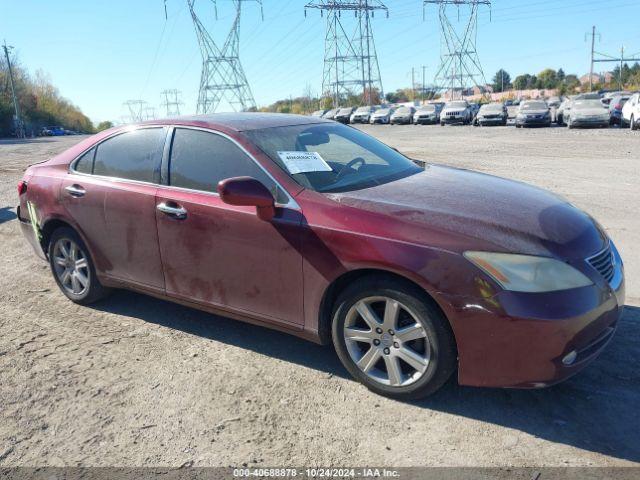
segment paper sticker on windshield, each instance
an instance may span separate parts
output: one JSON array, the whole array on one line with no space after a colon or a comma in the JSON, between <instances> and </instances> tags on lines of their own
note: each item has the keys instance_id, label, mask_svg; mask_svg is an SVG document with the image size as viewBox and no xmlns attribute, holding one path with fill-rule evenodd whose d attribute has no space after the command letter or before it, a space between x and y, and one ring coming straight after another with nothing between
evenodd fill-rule
<instances>
[{"instance_id":1,"label":"paper sticker on windshield","mask_svg":"<svg viewBox=\"0 0 640 480\"><path fill-rule=\"evenodd\" d=\"M291 174L305 173L312 172L332 171L332 169L317 152L287 151L278 151L277 153Z\"/></svg>"}]
</instances>

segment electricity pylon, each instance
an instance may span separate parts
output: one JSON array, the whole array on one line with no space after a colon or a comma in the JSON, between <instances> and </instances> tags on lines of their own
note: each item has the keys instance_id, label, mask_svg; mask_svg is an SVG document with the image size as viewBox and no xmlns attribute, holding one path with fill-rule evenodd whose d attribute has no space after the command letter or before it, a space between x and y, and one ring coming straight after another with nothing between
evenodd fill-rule
<instances>
[{"instance_id":1,"label":"electricity pylon","mask_svg":"<svg viewBox=\"0 0 640 480\"><path fill-rule=\"evenodd\" d=\"M477 52L478 12L481 5L491 7L491 0L423 0L423 18L428 4L438 4L441 33L441 56L440 65L436 72L434 81L439 90L449 89L453 99L458 92L461 98L470 87L478 86L482 92L486 84L486 79ZM450 14L454 6L457 14L457 21L452 21ZM463 19L468 13L468 21L460 23L460 13L463 13Z\"/></svg>"},{"instance_id":2,"label":"electricity pylon","mask_svg":"<svg viewBox=\"0 0 640 480\"><path fill-rule=\"evenodd\" d=\"M239 55L240 25L242 6L243 2L250 1L258 2L262 11L262 0L231 0L236 10L234 21L225 42L220 49L196 13L195 6L196 0L187 0L199 43L203 61L197 109L197 113L212 113L217 110L222 100L225 100L234 111L245 111L255 109L256 104L240 61ZM217 17L217 7L216 0L210 0L213 4Z\"/></svg>"},{"instance_id":3,"label":"electricity pylon","mask_svg":"<svg viewBox=\"0 0 640 480\"><path fill-rule=\"evenodd\" d=\"M180 107L184 103L180 101L179 97L181 93L179 90L175 89L162 90L161 95L164 100L162 105L166 110L166 116L171 117L180 116Z\"/></svg>"},{"instance_id":4,"label":"electricity pylon","mask_svg":"<svg viewBox=\"0 0 640 480\"><path fill-rule=\"evenodd\" d=\"M147 119L147 111L148 105L146 101L142 100L127 100L123 105L128 109L130 122L133 123L141 122Z\"/></svg>"},{"instance_id":5,"label":"electricity pylon","mask_svg":"<svg viewBox=\"0 0 640 480\"><path fill-rule=\"evenodd\" d=\"M325 42L324 67L322 87L323 96L331 98L335 108L350 97L361 95L361 103L367 105L380 102L384 95L371 21L377 10L383 10L388 17L388 9L380 0L315 0L305 5L305 16L307 8L319 9L322 17L327 11ZM344 11L353 11L356 20L355 25L342 17Z\"/></svg>"}]
</instances>

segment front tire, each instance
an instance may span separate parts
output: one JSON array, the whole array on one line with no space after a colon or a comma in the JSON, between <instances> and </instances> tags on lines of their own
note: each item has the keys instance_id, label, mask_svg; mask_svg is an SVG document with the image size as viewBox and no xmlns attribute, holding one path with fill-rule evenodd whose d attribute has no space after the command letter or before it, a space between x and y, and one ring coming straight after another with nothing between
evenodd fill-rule
<instances>
[{"instance_id":1,"label":"front tire","mask_svg":"<svg viewBox=\"0 0 640 480\"><path fill-rule=\"evenodd\" d=\"M434 393L450 378L457 365L457 354L453 335L445 317L432 303L423 291L402 281L380 277L367 277L347 288L337 300L333 318L332 335L334 346L341 361L350 374L373 392L396 399L407 400L422 398Z\"/></svg>"},{"instance_id":2,"label":"front tire","mask_svg":"<svg viewBox=\"0 0 640 480\"><path fill-rule=\"evenodd\" d=\"M630 130L632 131L636 131L638 127L635 120L634 116L632 115L630 119Z\"/></svg>"},{"instance_id":3,"label":"front tire","mask_svg":"<svg viewBox=\"0 0 640 480\"><path fill-rule=\"evenodd\" d=\"M51 270L55 280L62 292L73 302L84 305L93 303L107 296L111 291L101 285L97 277L93 261L85 244L78 234L71 228L63 227L54 231L49 242L48 256Z\"/></svg>"}]
</instances>

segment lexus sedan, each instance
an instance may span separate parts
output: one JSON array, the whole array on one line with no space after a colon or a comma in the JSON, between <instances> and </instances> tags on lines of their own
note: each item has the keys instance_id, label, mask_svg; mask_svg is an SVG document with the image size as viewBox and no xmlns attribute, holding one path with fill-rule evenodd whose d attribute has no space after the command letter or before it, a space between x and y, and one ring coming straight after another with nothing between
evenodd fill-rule
<instances>
[{"instance_id":1,"label":"lexus sedan","mask_svg":"<svg viewBox=\"0 0 640 480\"><path fill-rule=\"evenodd\" d=\"M470 171L414 161L357 129L309 116L241 113L177 118L115 128L95 135L45 162L30 166L19 183L18 215L23 234L39 256L48 261L55 283L71 301L86 305L105 298L114 287L130 289L214 313L287 332L323 344L332 343L346 369L371 390L398 399L419 398L437 391L456 371L460 385L536 388L554 384L578 372L601 352L613 336L624 305L624 266L613 242L595 220L560 197L525 184Z\"/></svg>"},{"instance_id":2,"label":"lexus sedan","mask_svg":"<svg viewBox=\"0 0 640 480\"><path fill-rule=\"evenodd\" d=\"M549 108L545 101L539 100L529 100L521 103L515 120L515 124L517 128L534 126L547 127L551 127L551 113ZM567 121L566 112L563 120Z\"/></svg>"}]
</instances>

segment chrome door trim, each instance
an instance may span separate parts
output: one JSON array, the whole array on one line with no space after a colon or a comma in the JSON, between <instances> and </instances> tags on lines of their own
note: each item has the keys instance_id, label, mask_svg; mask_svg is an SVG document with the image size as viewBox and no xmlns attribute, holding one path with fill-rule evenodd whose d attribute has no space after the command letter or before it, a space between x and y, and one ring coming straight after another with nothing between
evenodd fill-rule
<instances>
[{"instance_id":1,"label":"chrome door trim","mask_svg":"<svg viewBox=\"0 0 640 480\"><path fill-rule=\"evenodd\" d=\"M156 205L157 210L161 212L172 216L178 219L187 219L187 210L181 206L173 207L169 206L165 201Z\"/></svg>"}]
</instances>

